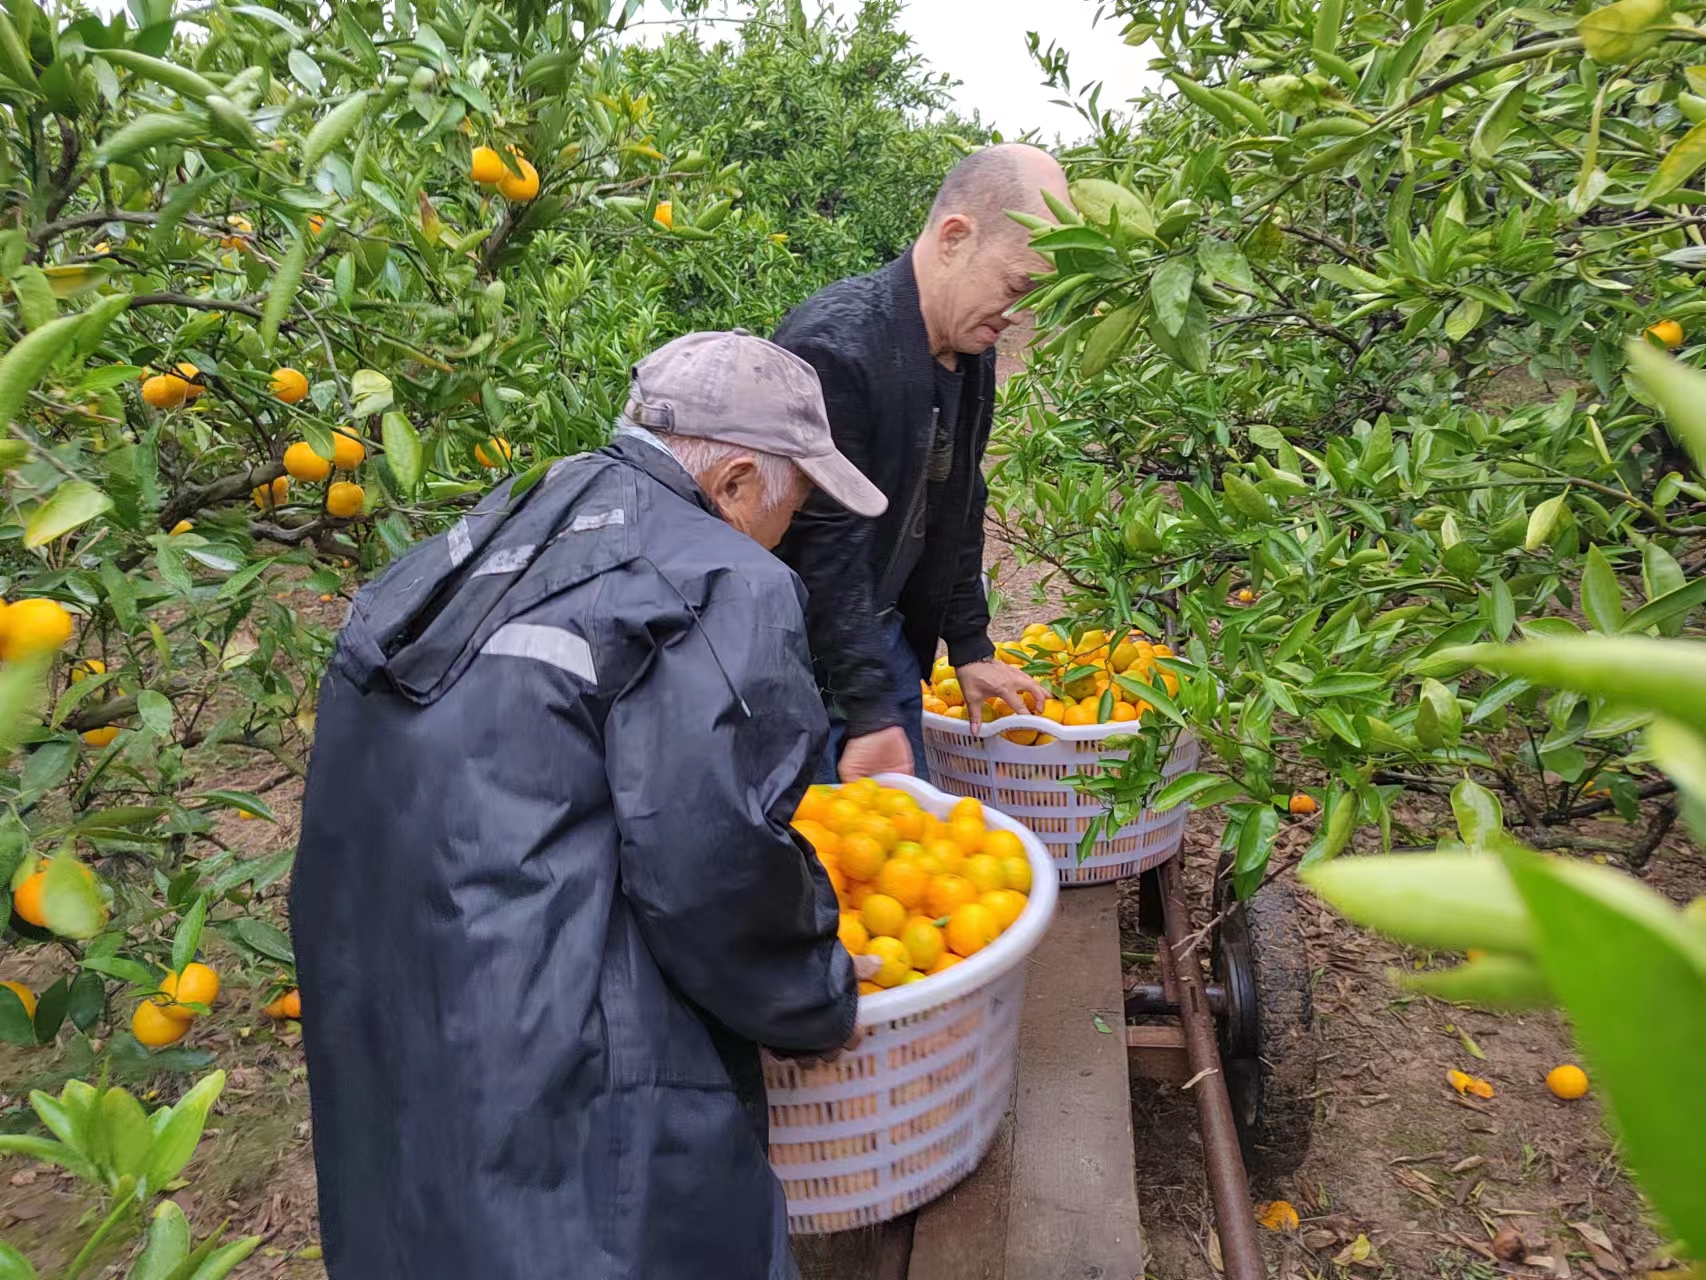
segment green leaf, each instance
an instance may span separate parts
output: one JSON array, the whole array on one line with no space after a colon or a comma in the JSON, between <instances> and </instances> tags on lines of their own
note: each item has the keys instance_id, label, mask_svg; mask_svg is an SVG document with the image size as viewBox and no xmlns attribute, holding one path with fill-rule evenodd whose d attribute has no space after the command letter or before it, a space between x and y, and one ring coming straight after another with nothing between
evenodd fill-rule
<instances>
[{"instance_id":1,"label":"green leaf","mask_svg":"<svg viewBox=\"0 0 1706 1280\"><path fill-rule=\"evenodd\" d=\"M103 1134L106 1162L118 1176L140 1178L145 1170L155 1138L147 1116L137 1099L120 1087L111 1087L102 1095L95 1122Z\"/></svg>"},{"instance_id":2,"label":"green leaf","mask_svg":"<svg viewBox=\"0 0 1706 1280\"><path fill-rule=\"evenodd\" d=\"M1525 550L1532 553L1547 542L1551 537L1562 513L1567 495L1565 491L1539 504L1530 515L1525 538Z\"/></svg>"},{"instance_id":3,"label":"green leaf","mask_svg":"<svg viewBox=\"0 0 1706 1280\"><path fill-rule=\"evenodd\" d=\"M94 878L70 853L63 853L46 862L46 874L43 884L43 915L49 929L58 936L78 939L94 937L105 926L107 915L105 904Z\"/></svg>"},{"instance_id":4,"label":"green leaf","mask_svg":"<svg viewBox=\"0 0 1706 1280\"><path fill-rule=\"evenodd\" d=\"M94 519L113 507L111 499L93 485L81 480L69 480L58 486L27 518L23 542L26 548L40 547Z\"/></svg>"},{"instance_id":5,"label":"green leaf","mask_svg":"<svg viewBox=\"0 0 1706 1280\"><path fill-rule=\"evenodd\" d=\"M299 226L293 230L291 241L273 276L263 310L259 330L263 349L271 350L281 324L296 299L305 268L309 246L309 239Z\"/></svg>"},{"instance_id":6,"label":"green leaf","mask_svg":"<svg viewBox=\"0 0 1706 1280\"><path fill-rule=\"evenodd\" d=\"M1601 63L1618 64L1632 62L1654 48L1662 38L1662 28L1670 21L1669 0L1618 0L1614 3L1591 11L1579 20L1577 30L1590 57Z\"/></svg>"},{"instance_id":7,"label":"green leaf","mask_svg":"<svg viewBox=\"0 0 1706 1280\"><path fill-rule=\"evenodd\" d=\"M174 1200L166 1199L157 1204L149 1227L146 1245L129 1272L127 1280L174 1280L176 1271L189 1256L191 1240L189 1224L182 1209Z\"/></svg>"},{"instance_id":8,"label":"green leaf","mask_svg":"<svg viewBox=\"0 0 1706 1280\"><path fill-rule=\"evenodd\" d=\"M360 123L365 113L368 97L364 90L352 94L315 125L303 143L302 167L305 174L312 174L324 157L343 143Z\"/></svg>"},{"instance_id":9,"label":"green leaf","mask_svg":"<svg viewBox=\"0 0 1706 1280\"><path fill-rule=\"evenodd\" d=\"M197 1082L172 1110L170 1116L156 1138L150 1151L144 1180L148 1188L157 1191L178 1176L194 1154L213 1104L223 1089L225 1074L222 1070L214 1072Z\"/></svg>"},{"instance_id":10,"label":"green leaf","mask_svg":"<svg viewBox=\"0 0 1706 1280\"><path fill-rule=\"evenodd\" d=\"M257 1248L263 1239L259 1236L250 1236L226 1244L214 1251L189 1278L189 1280L222 1280Z\"/></svg>"},{"instance_id":11,"label":"green leaf","mask_svg":"<svg viewBox=\"0 0 1706 1280\"><path fill-rule=\"evenodd\" d=\"M1459 342L1478 326L1484 314L1484 304L1478 299L1471 297L1463 297L1448 315L1445 322L1445 334L1454 342Z\"/></svg>"},{"instance_id":12,"label":"green leaf","mask_svg":"<svg viewBox=\"0 0 1706 1280\"><path fill-rule=\"evenodd\" d=\"M1279 813L1271 807L1264 804L1255 808L1246 818L1240 830L1233 870L1234 889L1240 899L1247 898L1261 882L1280 823Z\"/></svg>"},{"instance_id":13,"label":"green leaf","mask_svg":"<svg viewBox=\"0 0 1706 1280\"><path fill-rule=\"evenodd\" d=\"M1102 225L1109 224L1116 212L1121 226L1137 230L1151 236L1154 231L1154 217L1148 205L1142 198L1119 184L1101 179L1091 178L1071 182L1069 190L1073 204L1089 221Z\"/></svg>"},{"instance_id":14,"label":"green leaf","mask_svg":"<svg viewBox=\"0 0 1706 1280\"><path fill-rule=\"evenodd\" d=\"M1642 191L1636 208L1642 209L1662 200L1680 187L1706 163L1706 121L1693 126L1666 154Z\"/></svg>"},{"instance_id":15,"label":"green leaf","mask_svg":"<svg viewBox=\"0 0 1706 1280\"><path fill-rule=\"evenodd\" d=\"M1097 321L1086 339L1079 367L1079 376L1086 380L1098 377L1128 347L1143 315L1143 306L1139 303L1125 306L1107 314Z\"/></svg>"},{"instance_id":16,"label":"green leaf","mask_svg":"<svg viewBox=\"0 0 1706 1280\"><path fill-rule=\"evenodd\" d=\"M207 894L199 895L189 912L185 914L174 936L171 961L171 967L176 972L180 972L195 959L207 913Z\"/></svg>"},{"instance_id":17,"label":"green leaf","mask_svg":"<svg viewBox=\"0 0 1706 1280\"><path fill-rule=\"evenodd\" d=\"M390 379L374 369L358 369L351 379L351 392L354 399L352 416L359 418L382 412L390 407L393 402L393 388Z\"/></svg>"},{"instance_id":18,"label":"green leaf","mask_svg":"<svg viewBox=\"0 0 1706 1280\"><path fill-rule=\"evenodd\" d=\"M119 956L86 956L81 962L83 969L109 976L145 990L153 990L157 986L155 970L140 962Z\"/></svg>"},{"instance_id":19,"label":"green leaf","mask_svg":"<svg viewBox=\"0 0 1706 1280\"><path fill-rule=\"evenodd\" d=\"M40 994L33 1021L36 1042L43 1045L52 1042L63 1023L69 1002L69 985L64 977L60 977Z\"/></svg>"},{"instance_id":20,"label":"green leaf","mask_svg":"<svg viewBox=\"0 0 1706 1280\"><path fill-rule=\"evenodd\" d=\"M1482 949L1527 956L1533 948L1528 914L1505 868L1495 856L1477 852L1337 858L1298 874L1319 897L1353 922L1412 945L1455 951Z\"/></svg>"},{"instance_id":21,"label":"green leaf","mask_svg":"<svg viewBox=\"0 0 1706 1280\"><path fill-rule=\"evenodd\" d=\"M1544 973L1536 963L1524 957L1501 955L1483 955L1451 969L1418 973L1395 970L1389 975L1398 986L1446 1000L1497 1010L1520 1010L1545 1007L1554 1003L1555 999Z\"/></svg>"},{"instance_id":22,"label":"green leaf","mask_svg":"<svg viewBox=\"0 0 1706 1280\"><path fill-rule=\"evenodd\" d=\"M1505 830L1501 803L1494 793L1466 777L1455 786L1451 794L1451 803L1463 843L1472 849L1490 848Z\"/></svg>"},{"instance_id":23,"label":"green leaf","mask_svg":"<svg viewBox=\"0 0 1706 1280\"><path fill-rule=\"evenodd\" d=\"M168 738L172 735L174 714L171 701L163 694L156 690L146 689L137 694L137 707L140 718L151 731L163 738Z\"/></svg>"},{"instance_id":24,"label":"green leaf","mask_svg":"<svg viewBox=\"0 0 1706 1280\"><path fill-rule=\"evenodd\" d=\"M294 964L294 955L288 937L281 931L265 921L249 917L243 917L234 921L231 926L232 931L241 942L267 958L286 964Z\"/></svg>"},{"instance_id":25,"label":"green leaf","mask_svg":"<svg viewBox=\"0 0 1706 1280\"><path fill-rule=\"evenodd\" d=\"M33 1046L37 1043L33 1022L20 996L9 988L0 987L0 1041L23 1047Z\"/></svg>"},{"instance_id":26,"label":"green leaf","mask_svg":"<svg viewBox=\"0 0 1706 1280\"><path fill-rule=\"evenodd\" d=\"M15 420L29 393L58 358L76 339L85 319L82 313L59 318L33 330L13 345L0 359L0 429Z\"/></svg>"},{"instance_id":27,"label":"green leaf","mask_svg":"<svg viewBox=\"0 0 1706 1280\"><path fill-rule=\"evenodd\" d=\"M1581 583L1581 600L1583 611L1594 628L1610 635L1622 629L1624 615L1620 592L1614 572L1607 558L1597 545L1590 545L1586 558Z\"/></svg>"},{"instance_id":28,"label":"green leaf","mask_svg":"<svg viewBox=\"0 0 1706 1280\"><path fill-rule=\"evenodd\" d=\"M277 816L263 800L249 792L224 789L215 789L194 795L193 800L205 802L206 806L229 808L271 822L277 822Z\"/></svg>"},{"instance_id":29,"label":"green leaf","mask_svg":"<svg viewBox=\"0 0 1706 1280\"><path fill-rule=\"evenodd\" d=\"M385 453L385 459L393 478L401 490L407 493L413 492L419 485L422 474L422 449L420 437L406 415L398 411L388 411L382 416L381 440Z\"/></svg>"},{"instance_id":30,"label":"green leaf","mask_svg":"<svg viewBox=\"0 0 1706 1280\"><path fill-rule=\"evenodd\" d=\"M1484 166L1491 166L1497 153L1521 119L1521 112L1526 100L1527 80L1525 76L1507 86L1483 115L1472 136L1470 150L1475 161Z\"/></svg>"},{"instance_id":31,"label":"green leaf","mask_svg":"<svg viewBox=\"0 0 1706 1280\"><path fill-rule=\"evenodd\" d=\"M1320 0L1312 35L1312 47L1318 53L1332 54L1336 50L1344 13L1344 0Z\"/></svg>"},{"instance_id":32,"label":"green leaf","mask_svg":"<svg viewBox=\"0 0 1706 1280\"><path fill-rule=\"evenodd\" d=\"M1177 336L1184 326L1195 277L1195 268L1189 260L1184 258L1171 258L1162 264L1151 277L1150 289L1155 318L1169 335Z\"/></svg>"},{"instance_id":33,"label":"green leaf","mask_svg":"<svg viewBox=\"0 0 1706 1280\"><path fill-rule=\"evenodd\" d=\"M105 1012L106 994L105 982L95 972L85 971L77 974L70 984L67 1013L75 1027L82 1031L86 1031L97 1023Z\"/></svg>"},{"instance_id":34,"label":"green leaf","mask_svg":"<svg viewBox=\"0 0 1706 1280\"><path fill-rule=\"evenodd\" d=\"M1157 812L1165 812L1220 784L1223 780L1216 775L1203 772L1192 772L1180 776L1163 787L1153 798L1150 807Z\"/></svg>"},{"instance_id":35,"label":"green leaf","mask_svg":"<svg viewBox=\"0 0 1706 1280\"><path fill-rule=\"evenodd\" d=\"M38 1274L28 1259L12 1246L0 1240L0 1280L38 1280ZM0 22L5 22L4 17L0 15Z\"/></svg>"},{"instance_id":36,"label":"green leaf","mask_svg":"<svg viewBox=\"0 0 1706 1280\"><path fill-rule=\"evenodd\" d=\"M46 656L14 661L0 668L0 766L8 762L30 728L40 717L46 698L47 671L51 661Z\"/></svg>"},{"instance_id":37,"label":"green leaf","mask_svg":"<svg viewBox=\"0 0 1706 1280\"><path fill-rule=\"evenodd\" d=\"M1532 919L1535 954L1551 987L1569 1013L1571 1026L1613 1116L1631 1169L1673 1233L1695 1257L1706 1252L1706 1148L1697 1139L1706 1129L1706 1096L1699 1079L1701 1046L1706 1045L1706 931L1688 923L1678 909L1631 877L1572 858L1544 859L1521 850L1505 854L1505 865Z\"/></svg>"},{"instance_id":38,"label":"green leaf","mask_svg":"<svg viewBox=\"0 0 1706 1280\"><path fill-rule=\"evenodd\" d=\"M1500 642L1508 639L1514 627L1516 615L1514 599L1507 584L1502 577L1494 576L1489 590L1492 606L1492 632Z\"/></svg>"},{"instance_id":39,"label":"green leaf","mask_svg":"<svg viewBox=\"0 0 1706 1280\"><path fill-rule=\"evenodd\" d=\"M1684 365L1659 351L1644 339L1631 340L1626 349L1631 367L1658 405L1674 438L1688 451L1698 473L1706 475L1706 374ZM0 361L0 374L3 370L4 361Z\"/></svg>"},{"instance_id":40,"label":"green leaf","mask_svg":"<svg viewBox=\"0 0 1706 1280\"><path fill-rule=\"evenodd\" d=\"M1676 635L1688 614L1706 600L1706 578L1701 578L1655 598L1631 613L1623 620L1622 631L1637 632L1656 626L1666 635Z\"/></svg>"}]
</instances>

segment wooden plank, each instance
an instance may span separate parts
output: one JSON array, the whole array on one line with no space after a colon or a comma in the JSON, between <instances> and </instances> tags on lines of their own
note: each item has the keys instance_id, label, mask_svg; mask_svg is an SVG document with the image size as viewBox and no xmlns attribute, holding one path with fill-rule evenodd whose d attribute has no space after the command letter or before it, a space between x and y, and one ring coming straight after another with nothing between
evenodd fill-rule
<instances>
[{"instance_id":1,"label":"wooden plank","mask_svg":"<svg viewBox=\"0 0 1706 1280\"><path fill-rule=\"evenodd\" d=\"M909 1215L891 1222L872 1227L829 1235L793 1237L791 1243L802 1280L906 1280L914 1219Z\"/></svg>"},{"instance_id":2,"label":"wooden plank","mask_svg":"<svg viewBox=\"0 0 1706 1280\"><path fill-rule=\"evenodd\" d=\"M1033 957L1027 978L1016 1095L1004 1280L1141 1280L1143 1255L1136 1191L1118 925L1116 886L1108 885L1062 891L1054 924Z\"/></svg>"},{"instance_id":3,"label":"wooden plank","mask_svg":"<svg viewBox=\"0 0 1706 1280\"><path fill-rule=\"evenodd\" d=\"M1010 1099L1009 1107L981 1164L966 1180L918 1212L907 1280L1005 1280L1007 1216L1009 1207L1014 1125Z\"/></svg>"},{"instance_id":4,"label":"wooden plank","mask_svg":"<svg viewBox=\"0 0 1706 1280\"><path fill-rule=\"evenodd\" d=\"M1131 1025L1124 1028L1131 1076L1147 1079L1181 1083L1191 1076L1182 1028L1176 1024Z\"/></svg>"}]
</instances>

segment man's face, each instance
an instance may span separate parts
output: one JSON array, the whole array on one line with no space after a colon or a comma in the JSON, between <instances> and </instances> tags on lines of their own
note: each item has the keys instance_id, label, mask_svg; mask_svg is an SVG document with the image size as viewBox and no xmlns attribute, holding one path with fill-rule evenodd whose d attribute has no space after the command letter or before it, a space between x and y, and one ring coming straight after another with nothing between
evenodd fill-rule
<instances>
[{"instance_id":1,"label":"man's face","mask_svg":"<svg viewBox=\"0 0 1706 1280\"><path fill-rule=\"evenodd\" d=\"M1047 260L1029 247L1026 230L1006 218L1002 227L978 228L956 215L943 220L936 233L947 238L940 313L947 330L943 335L953 350L976 355L989 349L1013 322L1011 307L1034 288L1033 276L1050 270Z\"/></svg>"}]
</instances>

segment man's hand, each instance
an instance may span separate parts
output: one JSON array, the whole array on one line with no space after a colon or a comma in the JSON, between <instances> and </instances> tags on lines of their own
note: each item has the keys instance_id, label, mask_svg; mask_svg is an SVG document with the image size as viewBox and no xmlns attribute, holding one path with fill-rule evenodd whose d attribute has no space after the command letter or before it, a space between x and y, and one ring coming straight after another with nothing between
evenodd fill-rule
<instances>
[{"instance_id":1,"label":"man's hand","mask_svg":"<svg viewBox=\"0 0 1706 1280\"><path fill-rule=\"evenodd\" d=\"M888 772L910 775L914 773L914 763L910 746L904 729L899 726L891 726L873 733L848 739L837 769L842 782L850 783L865 777Z\"/></svg>"},{"instance_id":2,"label":"man's hand","mask_svg":"<svg viewBox=\"0 0 1706 1280\"><path fill-rule=\"evenodd\" d=\"M1047 693L1040 684L1017 668L991 659L957 667L957 674L966 706L968 722L975 732L981 727L985 700L1000 698L1016 711L1040 712ZM1029 707L1023 699L1029 699Z\"/></svg>"}]
</instances>

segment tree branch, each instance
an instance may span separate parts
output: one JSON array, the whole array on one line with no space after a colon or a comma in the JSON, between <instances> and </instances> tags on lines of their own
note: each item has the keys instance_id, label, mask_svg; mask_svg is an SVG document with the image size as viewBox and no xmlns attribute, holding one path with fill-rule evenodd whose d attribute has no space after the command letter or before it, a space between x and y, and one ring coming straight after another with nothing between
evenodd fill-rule
<instances>
[{"instance_id":1,"label":"tree branch","mask_svg":"<svg viewBox=\"0 0 1706 1280\"><path fill-rule=\"evenodd\" d=\"M261 485L267 485L286 473L281 463L272 462L238 474L226 476L203 485L189 487L177 494L162 510L159 522L161 528L169 530L182 520L207 507L219 504L240 496L245 496Z\"/></svg>"}]
</instances>

